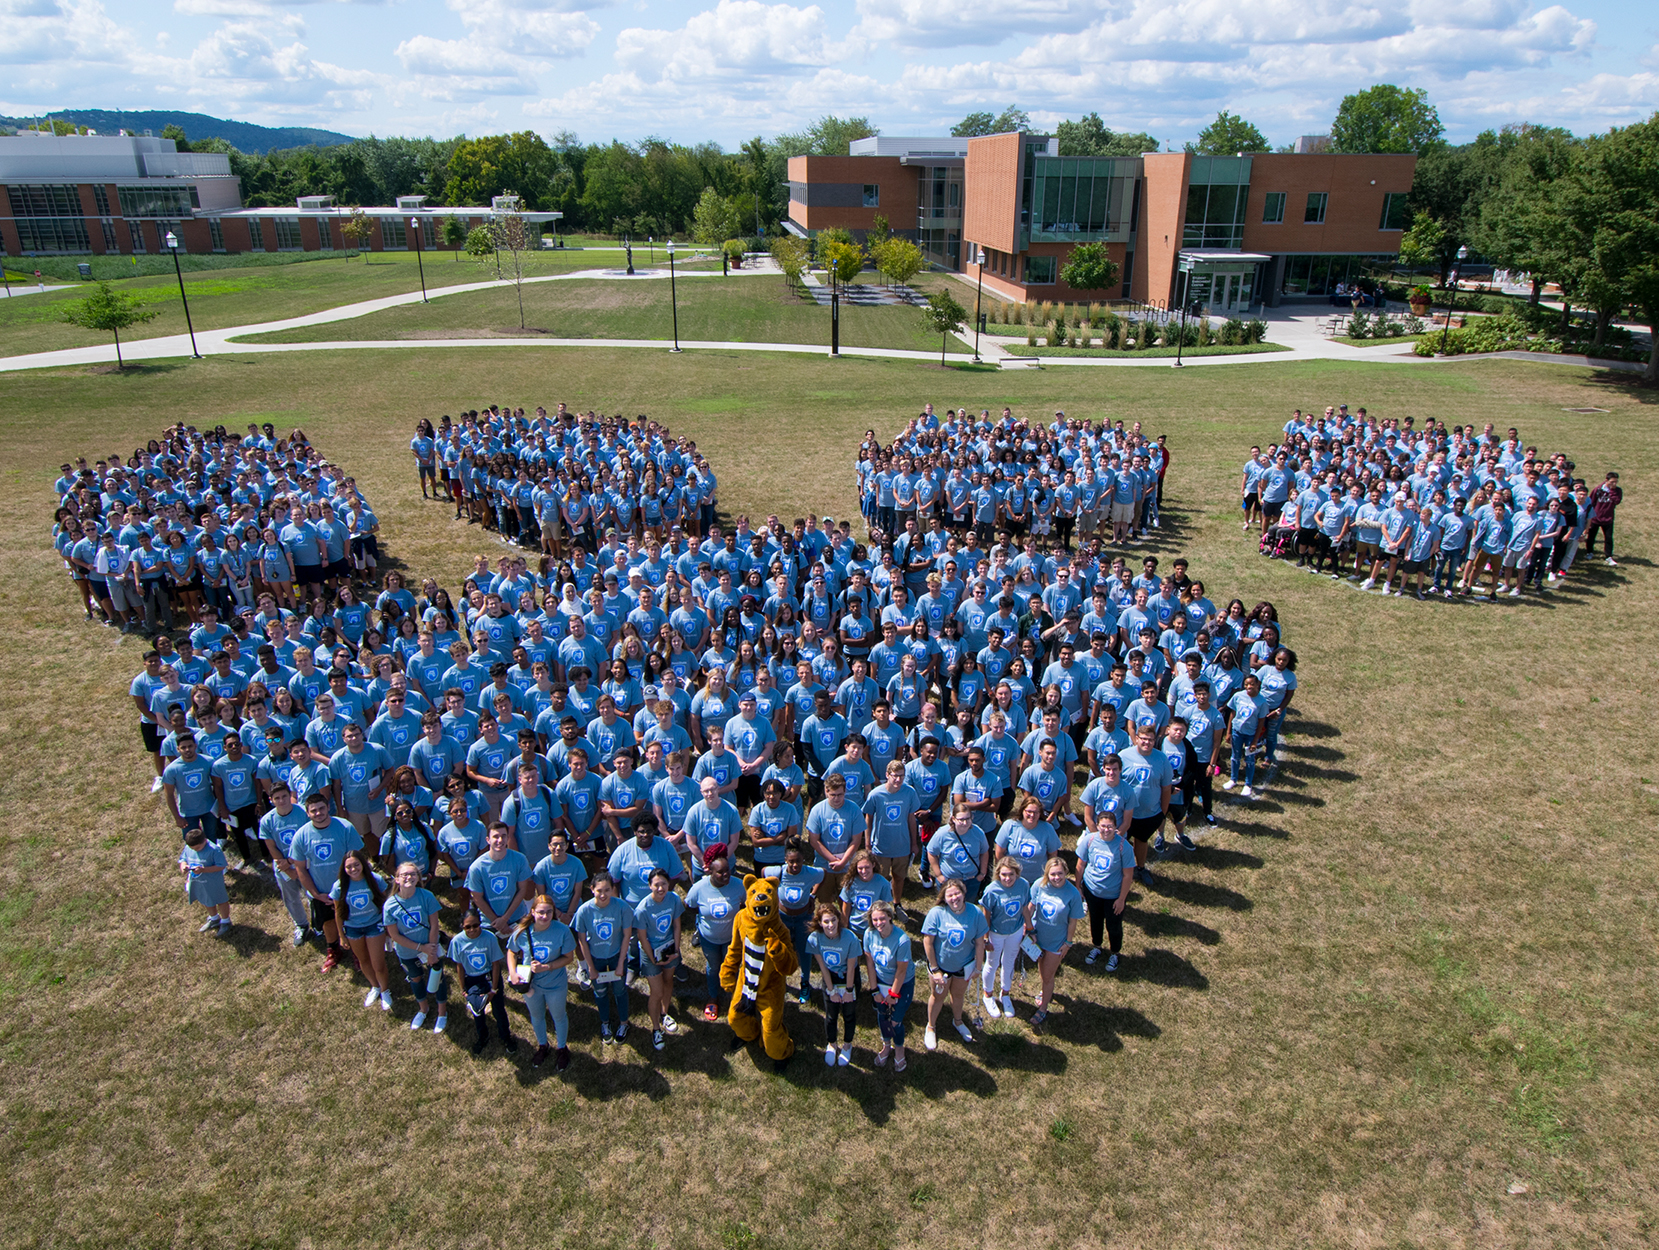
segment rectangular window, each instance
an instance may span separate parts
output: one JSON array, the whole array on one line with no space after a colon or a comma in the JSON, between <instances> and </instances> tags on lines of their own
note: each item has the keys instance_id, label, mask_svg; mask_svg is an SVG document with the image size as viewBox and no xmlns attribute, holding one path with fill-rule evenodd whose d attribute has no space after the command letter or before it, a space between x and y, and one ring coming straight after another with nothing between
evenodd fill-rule
<instances>
[{"instance_id":1,"label":"rectangular window","mask_svg":"<svg viewBox=\"0 0 1659 1250\"><path fill-rule=\"evenodd\" d=\"M105 217L101 224L106 254L119 254L119 246L112 219Z\"/></svg>"},{"instance_id":2,"label":"rectangular window","mask_svg":"<svg viewBox=\"0 0 1659 1250\"><path fill-rule=\"evenodd\" d=\"M220 218L209 218L209 225L212 250L217 253L222 253L226 251Z\"/></svg>"},{"instance_id":3,"label":"rectangular window","mask_svg":"<svg viewBox=\"0 0 1659 1250\"><path fill-rule=\"evenodd\" d=\"M1283 224L1286 193L1278 192L1270 192L1265 196L1262 220L1263 224Z\"/></svg>"},{"instance_id":4,"label":"rectangular window","mask_svg":"<svg viewBox=\"0 0 1659 1250\"><path fill-rule=\"evenodd\" d=\"M1026 256L1025 261L1025 276L1024 280L1026 284L1053 284L1056 279L1056 258L1052 256Z\"/></svg>"},{"instance_id":5,"label":"rectangular window","mask_svg":"<svg viewBox=\"0 0 1659 1250\"><path fill-rule=\"evenodd\" d=\"M421 217L421 234L423 247L427 250L435 250L439 245L437 230L438 225L436 217ZM526 223L532 236L539 238L543 228L540 223Z\"/></svg>"},{"instance_id":6,"label":"rectangular window","mask_svg":"<svg viewBox=\"0 0 1659 1250\"><path fill-rule=\"evenodd\" d=\"M10 185L8 191L13 217L80 217L83 211L76 187L72 185Z\"/></svg>"},{"instance_id":7,"label":"rectangular window","mask_svg":"<svg viewBox=\"0 0 1659 1250\"><path fill-rule=\"evenodd\" d=\"M134 220L127 220L127 225L132 243L132 254L144 254L148 251L143 228L143 222Z\"/></svg>"},{"instance_id":8,"label":"rectangular window","mask_svg":"<svg viewBox=\"0 0 1659 1250\"><path fill-rule=\"evenodd\" d=\"M302 246L299 222L298 218L280 217L275 219L276 238L278 250L301 250Z\"/></svg>"},{"instance_id":9,"label":"rectangular window","mask_svg":"<svg viewBox=\"0 0 1659 1250\"><path fill-rule=\"evenodd\" d=\"M408 250L407 227L401 218L389 218L381 217L380 224L383 250Z\"/></svg>"},{"instance_id":10,"label":"rectangular window","mask_svg":"<svg viewBox=\"0 0 1659 1250\"><path fill-rule=\"evenodd\" d=\"M193 188L141 186L118 187L118 198L123 215L130 217L181 217L190 215L193 207Z\"/></svg>"},{"instance_id":11,"label":"rectangular window","mask_svg":"<svg viewBox=\"0 0 1659 1250\"><path fill-rule=\"evenodd\" d=\"M1408 209L1409 193L1389 193L1385 195L1379 229L1386 231L1402 231L1409 225L1410 217Z\"/></svg>"},{"instance_id":12,"label":"rectangular window","mask_svg":"<svg viewBox=\"0 0 1659 1250\"><path fill-rule=\"evenodd\" d=\"M106 185L101 184L93 184L93 191L97 213L102 216L111 215Z\"/></svg>"},{"instance_id":13,"label":"rectangular window","mask_svg":"<svg viewBox=\"0 0 1659 1250\"><path fill-rule=\"evenodd\" d=\"M85 219L81 217L29 217L15 219L14 224L18 232L21 248L24 253L85 253L91 250Z\"/></svg>"},{"instance_id":14,"label":"rectangular window","mask_svg":"<svg viewBox=\"0 0 1659 1250\"><path fill-rule=\"evenodd\" d=\"M879 207L879 184L863 184L862 200L864 208L874 208Z\"/></svg>"},{"instance_id":15,"label":"rectangular window","mask_svg":"<svg viewBox=\"0 0 1659 1250\"><path fill-rule=\"evenodd\" d=\"M261 251L265 250L265 244L263 238L262 224L260 218L247 218L252 250Z\"/></svg>"},{"instance_id":16,"label":"rectangular window","mask_svg":"<svg viewBox=\"0 0 1659 1250\"><path fill-rule=\"evenodd\" d=\"M317 218L316 223L319 234L319 241L321 250L334 250L334 243L331 231L331 224L329 218Z\"/></svg>"},{"instance_id":17,"label":"rectangular window","mask_svg":"<svg viewBox=\"0 0 1659 1250\"><path fill-rule=\"evenodd\" d=\"M1304 218L1304 224L1321 224L1325 221L1328 201L1328 193L1315 192L1308 194Z\"/></svg>"}]
</instances>

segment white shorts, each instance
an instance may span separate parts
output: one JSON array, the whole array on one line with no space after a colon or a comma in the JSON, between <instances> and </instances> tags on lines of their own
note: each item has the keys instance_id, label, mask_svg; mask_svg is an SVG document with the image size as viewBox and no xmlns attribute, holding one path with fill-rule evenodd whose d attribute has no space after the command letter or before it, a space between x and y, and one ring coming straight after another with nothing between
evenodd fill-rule
<instances>
[{"instance_id":1,"label":"white shorts","mask_svg":"<svg viewBox=\"0 0 1659 1250\"><path fill-rule=\"evenodd\" d=\"M1130 524L1134 518L1134 503L1116 503L1111 504L1111 518L1114 523Z\"/></svg>"}]
</instances>

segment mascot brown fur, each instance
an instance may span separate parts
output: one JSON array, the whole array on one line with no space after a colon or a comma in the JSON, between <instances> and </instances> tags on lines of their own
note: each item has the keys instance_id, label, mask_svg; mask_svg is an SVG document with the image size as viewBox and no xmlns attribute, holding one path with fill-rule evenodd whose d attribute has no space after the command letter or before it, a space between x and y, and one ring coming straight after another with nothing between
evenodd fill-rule
<instances>
[{"instance_id":1,"label":"mascot brown fur","mask_svg":"<svg viewBox=\"0 0 1659 1250\"><path fill-rule=\"evenodd\" d=\"M727 1020L734 1033L733 1047L761 1038L766 1053L780 1070L796 1049L783 1023L786 978L799 967L790 936L779 916L777 881L750 875L745 877L746 901L734 920L732 940L720 972L720 985L732 995Z\"/></svg>"}]
</instances>

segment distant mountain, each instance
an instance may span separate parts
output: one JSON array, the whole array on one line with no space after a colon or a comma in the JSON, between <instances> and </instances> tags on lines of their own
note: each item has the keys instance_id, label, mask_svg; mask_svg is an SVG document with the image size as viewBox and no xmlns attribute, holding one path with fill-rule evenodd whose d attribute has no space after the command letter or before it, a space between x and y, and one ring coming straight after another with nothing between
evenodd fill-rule
<instances>
[{"instance_id":1,"label":"distant mountain","mask_svg":"<svg viewBox=\"0 0 1659 1250\"><path fill-rule=\"evenodd\" d=\"M155 110L121 111L88 109L52 111L44 116L86 127L103 134L113 134L122 128L142 134L147 129L158 136L166 125L178 125L190 140L222 138L243 152L259 155L269 151L310 145L329 146L353 142L353 136L322 129L302 127L270 127L224 119L196 113ZM37 118L0 117L0 124L15 128L33 124Z\"/></svg>"}]
</instances>

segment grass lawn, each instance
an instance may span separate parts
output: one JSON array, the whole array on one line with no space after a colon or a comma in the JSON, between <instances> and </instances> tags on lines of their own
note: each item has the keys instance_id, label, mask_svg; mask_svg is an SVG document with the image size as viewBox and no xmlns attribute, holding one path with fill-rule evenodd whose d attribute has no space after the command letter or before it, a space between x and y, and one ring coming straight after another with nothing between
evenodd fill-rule
<instances>
[{"instance_id":1,"label":"grass lawn","mask_svg":"<svg viewBox=\"0 0 1659 1250\"><path fill-rule=\"evenodd\" d=\"M830 310L792 292L780 274L724 278L700 277L677 284L679 338L688 341L786 342L829 345ZM577 280L524 287L525 323L532 333L556 337L589 338L670 339L674 325L667 281ZM520 336L517 293L510 286L456 294L431 303L383 310L347 321L248 335L250 342L313 342L435 338ZM903 305L865 307L842 303L840 340L847 345L935 350L939 338L924 328L921 310Z\"/></svg>"},{"instance_id":2,"label":"grass lawn","mask_svg":"<svg viewBox=\"0 0 1659 1250\"><path fill-rule=\"evenodd\" d=\"M1003 344L1004 349L1011 355L1026 357L1143 358L1176 357L1178 348L1170 347L1158 347L1141 350L1130 349L1126 350L1062 346L1031 345L1023 343ZM1183 358L1191 356L1231 356L1280 352L1292 350L1287 345L1273 343L1254 343L1245 345L1225 346L1217 344L1181 348L1179 353Z\"/></svg>"},{"instance_id":3,"label":"grass lawn","mask_svg":"<svg viewBox=\"0 0 1659 1250\"><path fill-rule=\"evenodd\" d=\"M1173 371L975 373L901 361L589 350L555 354L480 350L219 357L104 374L82 369L14 374L7 474L4 682L0 694L0 1054L8 1089L0 1154L11 1192L0 1226L14 1246L822 1246L1648 1246L1659 1221L1659 1124L1653 1113L1659 800L1652 739L1655 494L1654 394L1575 370L1493 359L1419 368L1333 362ZM449 1039L409 1033L403 989L393 1020L361 1009L362 984L291 948L275 895L238 884L234 942L198 937L171 863L178 838L150 787L126 692L141 646L83 622L49 543L50 485L62 458L132 448L168 422L299 425L358 476L383 520L390 559L453 585L495 541L421 501L406 446L415 419L500 401L605 411L646 412L693 436L720 471L723 511L850 514L853 449L868 426L889 434L924 403L1121 418L1169 436L1174 458L1157 554L1189 556L1214 597L1276 602L1302 677L1282 772L1258 804L1223 802L1201 853L1130 898L1123 968L1114 976L1070 962L1047 1030L1009 1022L970 1048L951 1039L915 1057L904 1075L822 1067L820 1016L790 1008L799 1057L782 1078L698 1019L657 1058L640 1040L601 1050L592 1007L572 1005L575 1062L567 1078L464 1048L459 1008ZM1371 598L1258 557L1238 528L1234 490L1245 447L1278 431L1288 411L1340 402L1395 416L1518 426L1530 443L1567 449L1590 476L1622 470L1621 568L1592 564L1562 592L1496 608Z\"/></svg>"},{"instance_id":4,"label":"grass lawn","mask_svg":"<svg viewBox=\"0 0 1659 1250\"><path fill-rule=\"evenodd\" d=\"M1348 336L1337 336L1333 341L1354 347L1362 348L1389 345L1401 345L1415 343L1421 339L1430 336L1429 331L1422 334L1399 335L1382 338L1367 337L1362 339Z\"/></svg>"},{"instance_id":5,"label":"grass lawn","mask_svg":"<svg viewBox=\"0 0 1659 1250\"><path fill-rule=\"evenodd\" d=\"M312 260L295 264L209 270L183 275L191 318L197 330L218 329L282 319L354 302L421 290L421 269L415 253L374 253L364 257ZM89 286L8 300L0 297L0 355L14 355L111 342L110 336L62 323L65 307L83 298ZM116 289L135 296L159 316L122 334L123 341L185 333L186 323L177 277L169 272L116 282ZM495 271L462 257L458 262L448 253L426 253L423 261L428 290L488 280ZM607 267L621 263L610 252L552 251L531 254L527 261L527 277Z\"/></svg>"}]
</instances>

